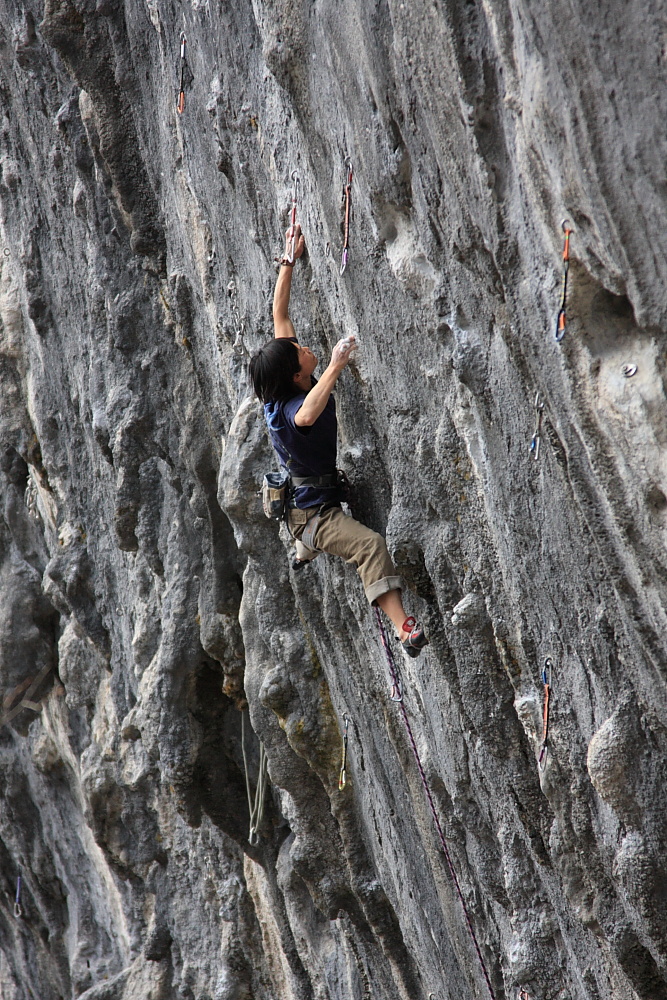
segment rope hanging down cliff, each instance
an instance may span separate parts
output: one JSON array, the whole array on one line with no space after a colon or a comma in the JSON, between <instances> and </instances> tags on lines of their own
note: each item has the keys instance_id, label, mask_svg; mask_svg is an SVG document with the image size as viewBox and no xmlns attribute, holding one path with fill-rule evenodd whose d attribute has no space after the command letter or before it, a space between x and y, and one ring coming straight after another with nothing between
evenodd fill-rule
<instances>
[{"instance_id":1,"label":"rope hanging down cliff","mask_svg":"<svg viewBox=\"0 0 667 1000\"><path fill-rule=\"evenodd\" d=\"M398 699L394 698L392 690L392 699L398 702L406 730L425 793L431 812L449 872L462 908L469 935L474 946L480 966L491 1000L496 1000L490 978L471 920L454 866L447 845L428 780L421 761L412 729L402 697ZM395 689L401 687L394 659L384 633L381 621L378 614L378 620L383 638L383 643L392 680Z\"/></svg>"},{"instance_id":2,"label":"rope hanging down cliff","mask_svg":"<svg viewBox=\"0 0 667 1000\"><path fill-rule=\"evenodd\" d=\"M254 801L251 793L248 766L245 745L245 710L241 716L241 740L249 814L249 829L248 842L253 846L257 844L259 840L258 831L263 820L268 776L266 751L260 740L258 779L255 792Z\"/></svg>"}]
</instances>

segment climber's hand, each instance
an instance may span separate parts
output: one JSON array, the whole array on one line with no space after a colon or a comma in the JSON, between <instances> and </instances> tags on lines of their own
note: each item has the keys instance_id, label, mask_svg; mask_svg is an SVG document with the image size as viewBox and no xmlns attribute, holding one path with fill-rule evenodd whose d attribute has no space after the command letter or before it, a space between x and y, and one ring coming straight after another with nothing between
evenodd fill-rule
<instances>
[{"instance_id":1,"label":"climber's hand","mask_svg":"<svg viewBox=\"0 0 667 1000\"><path fill-rule=\"evenodd\" d=\"M332 368L341 371L346 367L350 360L352 352L356 349L357 345L355 334L351 334L340 340L335 346L333 350L330 364Z\"/></svg>"},{"instance_id":2,"label":"climber's hand","mask_svg":"<svg viewBox=\"0 0 667 1000\"><path fill-rule=\"evenodd\" d=\"M300 224L296 224L295 228L294 251L294 255L295 259L300 258L305 250L305 239L302 233ZM291 226L286 232L285 237L286 241L285 248L285 256L287 257L289 254L291 246Z\"/></svg>"}]
</instances>

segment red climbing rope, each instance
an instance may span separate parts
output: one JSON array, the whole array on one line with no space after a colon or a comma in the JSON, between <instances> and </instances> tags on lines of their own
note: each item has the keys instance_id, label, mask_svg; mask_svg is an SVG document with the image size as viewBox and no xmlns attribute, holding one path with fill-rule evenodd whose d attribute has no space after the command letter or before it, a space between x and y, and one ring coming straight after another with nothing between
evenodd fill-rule
<instances>
[{"instance_id":1,"label":"red climbing rope","mask_svg":"<svg viewBox=\"0 0 667 1000\"><path fill-rule=\"evenodd\" d=\"M434 821L442 849L446 860L450 875L462 907L468 931L476 952L491 1000L495 1000L495 996L490 979L465 901L444 835L427 778L421 760L402 696L399 700L392 697L399 705L424 790ZM393 656L387 640L379 609L375 606L375 611L395 691L400 689L400 681Z\"/></svg>"}]
</instances>

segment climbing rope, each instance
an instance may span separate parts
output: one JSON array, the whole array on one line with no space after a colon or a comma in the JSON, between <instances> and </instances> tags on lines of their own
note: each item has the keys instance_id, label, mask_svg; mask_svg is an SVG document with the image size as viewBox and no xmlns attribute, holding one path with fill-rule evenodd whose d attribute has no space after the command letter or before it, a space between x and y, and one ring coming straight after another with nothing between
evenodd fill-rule
<instances>
[{"instance_id":1,"label":"climbing rope","mask_svg":"<svg viewBox=\"0 0 667 1000\"><path fill-rule=\"evenodd\" d=\"M400 688L400 682L394 659L388 643L379 610L376 605L375 611L383 642L394 687L392 691L392 699L400 704L400 709L427 800L429 805L448 869L462 908L469 935L474 946L477 956L491 1000L495 1000L495 996L490 979L472 923L444 835L433 797L419 754L415 739L402 696L398 699L393 697L393 690Z\"/></svg>"},{"instance_id":2,"label":"climbing rope","mask_svg":"<svg viewBox=\"0 0 667 1000\"><path fill-rule=\"evenodd\" d=\"M260 740L258 779L254 799L251 793L248 765L245 746L245 710L241 716L242 740L241 739L249 813L249 830L248 841L250 845L255 846L259 841L258 831L263 820L265 804L265 795L268 782L268 773L266 752Z\"/></svg>"},{"instance_id":3,"label":"climbing rope","mask_svg":"<svg viewBox=\"0 0 667 1000\"><path fill-rule=\"evenodd\" d=\"M542 672L542 679L544 686L543 725L543 736L538 761L538 765L542 771L546 768L548 753L549 718L551 694L551 686L553 663L551 657L547 657L544 662L544 666Z\"/></svg>"},{"instance_id":4,"label":"climbing rope","mask_svg":"<svg viewBox=\"0 0 667 1000\"><path fill-rule=\"evenodd\" d=\"M23 913L20 901L21 893L21 880L20 867L19 872L17 879L17 883L15 900L14 907L14 914L15 918L20 919Z\"/></svg>"},{"instance_id":5,"label":"climbing rope","mask_svg":"<svg viewBox=\"0 0 667 1000\"><path fill-rule=\"evenodd\" d=\"M541 437L541 429L543 417L544 405L538 390L535 397L534 406L536 418L535 428L530 445L530 451L536 462L539 458L540 445Z\"/></svg>"},{"instance_id":6,"label":"climbing rope","mask_svg":"<svg viewBox=\"0 0 667 1000\"><path fill-rule=\"evenodd\" d=\"M566 219L560 224L564 234L563 263L563 274L560 306L556 322L555 340L558 342L562 341L567 331L567 319L566 314L567 292L569 268L570 256L570 237L573 231L568 220Z\"/></svg>"},{"instance_id":7,"label":"climbing rope","mask_svg":"<svg viewBox=\"0 0 667 1000\"><path fill-rule=\"evenodd\" d=\"M187 41L185 33L182 31L180 35L180 80L178 101L177 106L177 110L180 115L185 111L185 82L186 60L186 51Z\"/></svg>"},{"instance_id":8,"label":"climbing rope","mask_svg":"<svg viewBox=\"0 0 667 1000\"><path fill-rule=\"evenodd\" d=\"M402 703L403 697L402 683L399 672L394 660L393 653L391 649L380 610L376 605L374 609L377 623L388 664L392 682L392 687L390 697L391 701L398 703Z\"/></svg>"},{"instance_id":9,"label":"climbing rope","mask_svg":"<svg viewBox=\"0 0 667 1000\"><path fill-rule=\"evenodd\" d=\"M341 277L346 269L349 255L349 236L351 205L351 190L353 173L351 160L348 156L345 162L347 169L347 180L343 187L343 203L345 208L344 217L344 242L340 270Z\"/></svg>"},{"instance_id":10,"label":"climbing rope","mask_svg":"<svg viewBox=\"0 0 667 1000\"><path fill-rule=\"evenodd\" d=\"M296 240L296 222L298 195L299 175L295 169L290 176L293 182L292 193L292 203L289 234L285 260L289 265L293 264L295 260Z\"/></svg>"},{"instance_id":11,"label":"climbing rope","mask_svg":"<svg viewBox=\"0 0 667 1000\"><path fill-rule=\"evenodd\" d=\"M347 779L346 771L348 742L348 735L349 717L345 712L343 716L344 726L343 753L342 762L339 779L339 790L342 791L345 787Z\"/></svg>"}]
</instances>

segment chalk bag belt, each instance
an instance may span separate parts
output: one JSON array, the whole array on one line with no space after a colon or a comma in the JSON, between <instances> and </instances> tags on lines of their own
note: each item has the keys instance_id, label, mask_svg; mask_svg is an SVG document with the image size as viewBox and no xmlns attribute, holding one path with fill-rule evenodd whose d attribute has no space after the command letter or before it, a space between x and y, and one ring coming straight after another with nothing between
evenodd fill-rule
<instances>
[{"instance_id":1,"label":"chalk bag belt","mask_svg":"<svg viewBox=\"0 0 667 1000\"><path fill-rule=\"evenodd\" d=\"M308 486L330 488L338 485L338 473L336 472L316 477L300 477L292 475L291 480L293 486L298 487Z\"/></svg>"},{"instance_id":2,"label":"chalk bag belt","mask_svg":"<svg viewBox=\"0 0 667 1000\"><path fill-rule=\"evenodd\" d=\"M564 234L563 263L563 274L560 306L556 322L555 338L557 342L561 342L567 331L567 321L566 312L568 280L570 257L570 238L573 231L568 220L566 219L560 224Z\"/></svg>"},{"instance_id":3,"label":"chalk bag belt","mask_svg":"<svg viewBox=\"0 0 667 1000\"><path fill-rule=\"evenodd\" d=\"M551 686L553 663L551 657L546 657L542 673L542 679L544 686L543 723L543 734L538 761L538 765L543 771L546 767L548 752L549 718L552 686Z\"/></svg>"}]
</instances>

